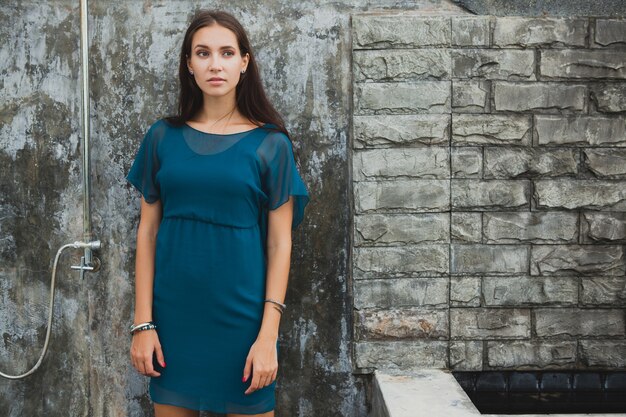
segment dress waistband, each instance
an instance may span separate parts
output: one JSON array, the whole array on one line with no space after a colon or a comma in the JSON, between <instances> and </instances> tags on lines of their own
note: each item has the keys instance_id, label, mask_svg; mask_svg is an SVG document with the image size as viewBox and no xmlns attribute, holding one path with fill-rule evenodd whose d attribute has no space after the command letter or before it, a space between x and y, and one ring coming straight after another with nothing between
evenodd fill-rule
<instances>
[{"instance_id":1,"label":"dress waistband","mask_svg":"<svg viewBox=\"0 0 626 417\"><path fill-rule=\"evenodd\" d=\"M162 218L162 221L167 220L179 219L182 220L195 221L214 225L219 226L235 228L245 229L256 228L260 225L257 223L247 226L236 225L224 223L217 222L212 220L203 219L195 217L182 216L178 215L167 215Z\"/></svg>"}]
</instances>

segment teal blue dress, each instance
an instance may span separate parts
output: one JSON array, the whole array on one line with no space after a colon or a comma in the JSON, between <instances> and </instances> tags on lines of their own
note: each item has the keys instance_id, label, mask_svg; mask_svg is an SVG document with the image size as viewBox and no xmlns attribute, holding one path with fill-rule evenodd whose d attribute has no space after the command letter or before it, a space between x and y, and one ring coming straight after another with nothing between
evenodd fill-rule
<instances>
[{"instance_id":1,"label":"teal blue dress","mask_svg":"<svg viewBox=\"0 0 626 417\"><path fill-rule=\"evenodd\" d=\"M155 369L162 375L150 378L149 392L152 402L221 413L260 414L274 409L276 381L249 394L244 394L253 379L242 382L246 357L260 330L265 302L267 256L266 247L268 211L278 208L292 196L294 201L292 230L301 223L310 196L296 166L290 139L271 124L234 134L212 134L197 130L188 125L175 126L162 119L150 126L141 143L126 178L150 204L160 199L162 204L162 217L156 240L153 298L153 316L166 364L164 369L155 361Z\"/></svg>"}]
</instances>

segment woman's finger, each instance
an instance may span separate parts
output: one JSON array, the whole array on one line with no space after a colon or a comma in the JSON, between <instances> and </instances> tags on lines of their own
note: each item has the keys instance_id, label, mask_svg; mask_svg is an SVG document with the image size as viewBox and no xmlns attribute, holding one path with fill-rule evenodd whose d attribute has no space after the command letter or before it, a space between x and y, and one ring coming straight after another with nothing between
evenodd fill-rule
<instances>
[{"instance_id":1,"label":"woman's finger","mask_svg":"<svg viewBox=\"0 0 626 417\"><path fill-rule=\"evenodd\" d=\"M263 388L263 387L267 386L268 377L266 373L263 373L260 378L259 387L259 388Z\"/></svg>"},{"instance_id":2,"label":"woman's finger","mask_svg":"<svg viewBox=\"0 0 626 417\"><path fill-rule=\"evenodd\" d=\"M249 354L248 357L246 359L245 365L244 367L243 376L245 379L244 383L246 381L251 377L250 376L252 369L252 358Z\"/></svg>"},{"instance_id":3,"label":"woman's finger","mask_svg":"<svg viewBox=\"0 0 626 417\"><path fill-rule=\"evenodd\" d=\"M144 374L145 374L145 369L142 360L138 360L137 363L137 367L136 367L139 373Z\"/></svg>"},{"instance_id":4,"label":"woman's finger","mask_svg":"<svg viewBox=\"0 0 626 417\"><path fill-rule=\"evenodd\" d=\"M150 355L150 359L146 358L144 361L145 374L148 376L161 376L159 375L161 374L154 370L153 361L153 357L154 356Z\"/></svg>"},{"instance_id":5,"label":"woman's finger","mask_svg":"<svg viewBox=\"0 0 626 417\"><path fill-rule=\"evenodd\" d=\"M131 361L133 366L136 370L137 372L141 373L141 368L140 370L139 362L138 358L135 357L137 356L131 355Z\"/></svg>"},{"instance_id":6,"label":"woman's finger","mask_svg":"<svg viewBox=\"0 0 626 417\"><path fill-rule=\"evenodd\" d=\"M260 377L259 372L255 370L254 366L253 365L252 372L252 379L250 387L245 391L246 394L250 393L258 389L259 385L259 381Z\"/></svg>"},{"instance_id":7,"label":"woman's finger","mask_svg":"<svg viewBox=\"0 0 626 417\"><path fill-rule=\"evenodd\" d=\"M156 351L156 359L160 365L161 367L165 367L165 361L163 351L161 345L158 345L155 347Z\"/></svg>"}]
</instances>

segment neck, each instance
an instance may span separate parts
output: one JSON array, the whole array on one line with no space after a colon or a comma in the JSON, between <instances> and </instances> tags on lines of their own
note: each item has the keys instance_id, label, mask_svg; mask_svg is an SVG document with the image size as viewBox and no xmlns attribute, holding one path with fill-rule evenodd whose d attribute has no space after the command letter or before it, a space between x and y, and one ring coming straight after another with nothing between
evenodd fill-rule
<instances>
[{"instance_id":1,"label":"neck","mask_svg":"<svg viewBox=\"0 0 626 417\"><path fill-rule=\"evenodd\" d=\"M196 120L206 123L225 123L230 118L231 121L238 118L239 111L236 108L235 91L234 89L230 94L223 96L210 96L206 94L203 94L203 105L201 110L196 115Z\"/></svg>"}]
</instances>

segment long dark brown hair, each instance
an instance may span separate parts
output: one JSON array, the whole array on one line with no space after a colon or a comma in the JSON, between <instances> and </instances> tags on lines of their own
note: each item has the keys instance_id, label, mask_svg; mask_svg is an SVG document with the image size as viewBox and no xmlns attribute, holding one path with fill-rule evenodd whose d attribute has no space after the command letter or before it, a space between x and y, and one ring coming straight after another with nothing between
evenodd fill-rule
<instances>
[{"instance_id":1,"label":"long dark brown hair","mask_svg":"<svg viewBox=\"0 0 626 417\"><path fill-rule=\"evenodd\" d=\"M179 127L192 118L203 106L203 95L194 78L188 71L187 64L187 57L191 55L192 40L195 33L201 28L217 24L230 30L236 35L241 55L249 54L249 62L245 73L240 75L240 79L236 87L236 104L241 114L259 126L265 123L273 123L277 128L270 129L281 131L291 139L285 127L283 119L268 99L264 90L255 58L246 32L238 20L232 15L226 12L218 10L199 10L194 16L185 34L180 53L179 72L180 87L178 105L178 114L164 118L170 123Z\"/></svg>"}]
</instances>

